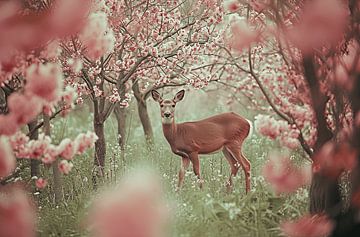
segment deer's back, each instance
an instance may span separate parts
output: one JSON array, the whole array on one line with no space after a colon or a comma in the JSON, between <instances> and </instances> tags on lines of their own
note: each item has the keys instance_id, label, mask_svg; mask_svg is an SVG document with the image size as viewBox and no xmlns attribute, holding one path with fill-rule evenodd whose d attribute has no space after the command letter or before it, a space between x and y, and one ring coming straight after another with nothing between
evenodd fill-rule
<instances>
[{"instance_id":1,"label":"deer's back","mask_svg":"<svg viewBox=\"0 0 360 237\"><path fill-rule=\"evenodd\" d=\"M202 120L177 124L177 132L179 136L200 146L206 146L206 145L218 147L219 145L219 148L228 142L233 142L231 141L237 140L241 141L245 139L249 133L250 125L247 120L235 113L230 112L213 116Z\"/></svg>"}]
</instances>

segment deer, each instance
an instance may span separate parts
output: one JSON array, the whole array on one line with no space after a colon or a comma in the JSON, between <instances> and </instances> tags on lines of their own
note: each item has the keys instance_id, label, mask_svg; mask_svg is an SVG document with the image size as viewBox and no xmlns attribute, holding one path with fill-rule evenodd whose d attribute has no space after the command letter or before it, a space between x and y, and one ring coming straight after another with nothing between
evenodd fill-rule
<instances>
[{"instance_id":1,"label":"deer","mask_svg":"<svg viewBox=\"0 0 360 237\"><path fill-rule=\"evenodd\" d=\"M160 106L163 133L170 146L173 153L181 157L181 167L178 174L178 181L177 190L180 190L184 182L185 172L188 168L191 162L193 166L193 171L199 182L200 189L204 181L203 182L200 172L200 168L199 155L211 154L222 150L222 151L230 166L230 176L226 184L227 190L230 191L234 188L232 178L236 176L241 165L245 175L245 183L246 193L250 192L250 187L251 165L249 161L242 152L242 146L244 141L249 135L251 125L248 120L233 112L222 113L202 120L190 122L176 123L174 117L176 104L184 98L185 90L181 90L175 95L173 99L163 99L158 91L152 89L151 94L154 101L158 102Z\"/></svg>"}]
</instances>

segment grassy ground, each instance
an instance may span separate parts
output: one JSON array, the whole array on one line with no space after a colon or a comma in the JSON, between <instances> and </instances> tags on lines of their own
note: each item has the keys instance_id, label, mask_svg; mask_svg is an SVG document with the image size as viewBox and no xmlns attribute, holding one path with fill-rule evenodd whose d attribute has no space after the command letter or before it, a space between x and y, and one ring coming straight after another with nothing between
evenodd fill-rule
<instances>
[{"instance_id":1,"label":"grassy ground","mask_svg":"<svg viewBox=\"0 0 360 237\"><path fill-rule=\"evenodd\" d=\"M256 236L260 237L273 236L279 236L278 224L281 220L296 217L306 211L307 201L307 190L301 190L295 195L289 197L275 196L261 176L261 168L266 160L266 154L273 149L275 145L265 139L254 136L245 143L244 152L251 162L252 166L252 192L246 196L244 177L242 171L234 181L235 189L231 194L226 193L224 184L229 174L228 164L221 153L201 157L202 174L205 180L204 190L199 190L190 168L186 175L184 188L178 193L174 192L180 162L180 158L172 154L159 129L155 129L157 138L155 146L150 150L145 145L141 129L137 123L131 124L129 132L130 136L127 143L126 153L122 157L116 144L116 123L112 119L106 124L107 150L107 167L106 177L103 181L104 185L114 184L125 173L135 167L142 165L151 166L161 175L167 197L175 207L174 217L171 232L173 237L226 236ZM93 197L98 194L92 189L91 177L92 163L92 150L84 155L75 159L73 171L63 179L64 202L57 206L54 203L54 199L51 180L48 186L34 197L39 204L39 236L83 236L87 234L83 220ZM91 130L91 117L86 113L79 113L64 119L56 119L51 135L56 142L65 137L75 137L79 132ZM51 177L51 170L43 168L44 177Z\"/></svg>"}]
</instances>

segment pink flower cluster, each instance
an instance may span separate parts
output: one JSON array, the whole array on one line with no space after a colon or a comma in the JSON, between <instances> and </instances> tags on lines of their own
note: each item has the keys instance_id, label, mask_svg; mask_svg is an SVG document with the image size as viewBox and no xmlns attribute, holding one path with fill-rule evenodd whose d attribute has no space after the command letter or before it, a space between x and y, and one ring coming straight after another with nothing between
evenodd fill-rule
<instances>
[{"instance_id":1,"label":"pink flower cluster","mask_svg":"<svg viewBox=\"0 0 360 237\"><path fill-rule=\"evenodd\" d=\"M261 35L259 31L257 30L252 29L244 22L238 21L234 21L236 22L232 22L230 30L230 36L225 39L225 40L230 47L230 48L239 52L242 52L243 49L248 47L249 46L253 43L258 42L261 40Z\"/></svg>"},{"instance_id":2,"label":"pink flower cluster","mask_svg":"<svg viewBox=\"0 0 360 237\"><path fill-rule=\"evenodd\" d=\"M281 144L291 149L293 149L297 148L299 144L298 140L299 132L294 126L290 126L286 121L281 120L277 120L272 117L268 115L264 115L260 114L255 117L255 121L254 123L256 131L260 133L262 135L270 138L274 140L278 138L279 139Z\"/></svg>"},{"instance_id":3,"label":"pink flower cluster","mask_svg":"<svg viewBox=\"0 0 360 237\"><path fill-rule=\"evenodd\" d=\"M9 114L5 115L0 115L0 134L7 135L12 135L17 131L19 127L31 121L35 116L41 112L44 106L48 106L49 103L54 103L61 98L60 97L63 85L63 77L61 68L56 64L49 63L45 64L33 64L27 68L25 75L26 79L25 92L22 94L18 93L14 93L9 96L8 100Z\"/></svg>"},{"instance_id":4,"label":"pink flower cluster","mask_svg":"<svg viewBox=\"0 0 360 237\"><path fill-rule=\"evenodd\" d=\"M38 189L42 189L46 187L47 183L47 180L46 180L42 178L38 178L37 180L36 178L35 184Z\"/></svg>"},{"instance_id":5,"label":"pink flower cluster","mask_svg":"<svg viewBox=\"0 0 360 237\"><path fill-rule=\"evenodd\" d=\"M122 100L121 99L121 98L118 92L117 88L113 88L112 93L112 95L108 96L108 100L112 103L116 103Z\"/></svg>"},{"instance_id":6,"label":"pink flower cluster","mask_svg":"<svg viewBox=\"0 0 360 237\"><path fill-rule=\"evenodd\" d=\"M88 57L94 60L98 59L102 56L106 54L111 52L114 48L115 42L115 38L111 28L109 28L106 14L103 12L92 13L88 18L88 21L83 30L80 36L80 40L82 41L86 48L86 53Z\"/></svg>"},{"instance_id":7,"label":"pink flower cluster","mask_svg":"<svg viewBox=\"0 0 360 237\"><path fill-rule=\"evenodd\" d=\"M2 195L0 195L0 236L5 237L35 237L35 224L37 218L33 207L29 200L24 191L18 188L8 188L5 190L1 190Z\"/></svg>"},{"instance_id":8,"label":"pink flower cluster","mask_svg":"<svg viewBox=\"0 0 360 237\"><path fill-rule=\"evenodd\" d=\"M26 92L33 96L36 96L48 102L53 102L59 100L63 87L63 73L60 66L54 63L48 63L46 64L33 64L27 69L25 74L26 80L26 84L25 88Z\"/></svg>"},{"instance_id":9,"label":"pink flower cluster","mask_svg":"<svg viewBox=\"0 0 360 237\"><path fill-rule=\"evenodd\" d=\"M153 175L143 171L128 175L122 182L117 189L113 190L101 195L97 201L93 204L93 208L89 218L89 225L94 235L100 237L159 237L164 236L165 224L168 218L168 209L163 198L161 186L158 178Z\"/></svg>"},{"instance_id":10,"label":"pink flower cluster","mask_svg":"<svg viewBox=\"0 0 360 237\"><path fill-rule=\"evenodd\" d=\"M271 154L268 162L264 166L262 172L264 177L266 181L270 183L273 189L277 194L284 193L290 193L294 192L299 188L304 185L310 182L311 178L311 166L304 166L300 168L293 165L289 157L283 155L277 154Z\"/></svg>"},{"instance_id":11,"label":"pink flower cluster","mask_svg":"<svg viewBox=\"0 0 360 237\"><path fill-rule=\"evenodd\" d=\"M66 162L64 161L60 162L61 166L59 166L60 171L66 174L71 170L71 165L73 165L67 161L71 161L74 157L76 155L82 154L87 149L92 147L97 139L96 134L91 132L84 133L80 133L73 141L68 138L63 139L59 145L51 144L51 139L47 136L41 134L37 140L31 140L24 134L19 132L10 138L11 146L15 154L18 158L33 159L41 159L43 163L48 164L52 163L59 157L66 160Z\"/></svg>"}]
</instances>

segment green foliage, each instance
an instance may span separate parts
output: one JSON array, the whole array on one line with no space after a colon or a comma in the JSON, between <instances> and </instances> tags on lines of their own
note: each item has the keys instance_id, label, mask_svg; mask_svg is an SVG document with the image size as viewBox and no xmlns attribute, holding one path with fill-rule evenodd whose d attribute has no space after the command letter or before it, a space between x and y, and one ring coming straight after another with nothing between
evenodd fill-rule
<instances>
[{"instance_id":1,"label":"green foliage","mask_svg":"<svg viewBox=\"0 0 360 237\"><path fill-rule=\"evenodd\" d=\"M179 192L175 192L178 170L180 166L180 158L172 153L162 137L161 131L156 130L156 145L148 150L144 138L136 135L139 124L134 122L131 128L133 132L128 141L125 154L121 154L120 150L117 145L116 122L110 119L106 124L107 152L106 178L102 181L104 186L115 184L120 177L133 168L142 165L153 167L162 177L167 197L172 205L174 215L171 227L172 237L223 236L256 236L263 237L280 235L278 226L281 220L298 217L307 210L307 191L303 189L293 196L275 196L261 176L261 169L266 159L266 154L273 149L274 145L266 139L254 136L245 143L244 153L252 163L252 189L251 194L245 195L245 184L243 172L239 170L238 176L234 178L234 189L233 193L227 193L224 185L229 175L229 166L221 153L201 157L201 171L205 182L204 187L201 191L190 168L186 174L184 187ZM55 205L51 176L51 169L43 169L44 177L49 177L49 185L43 190L35 198L39 206L39 236L87 236L85 216L92 199L100 192L93 191L91 181L91 175L93 160L93 151L89 151L80 157L75 158L73 171L67 176L63 177L64 184L63 186L64 200L60 205ZM52 135L54 140L59 140L64 137L75 137L77 133L91 129L91 116L83 116L80 111L78 115L55 121Z\"/></svg>"}]
</instances>

